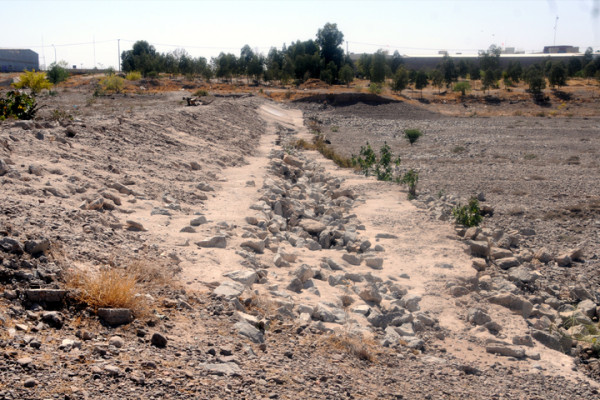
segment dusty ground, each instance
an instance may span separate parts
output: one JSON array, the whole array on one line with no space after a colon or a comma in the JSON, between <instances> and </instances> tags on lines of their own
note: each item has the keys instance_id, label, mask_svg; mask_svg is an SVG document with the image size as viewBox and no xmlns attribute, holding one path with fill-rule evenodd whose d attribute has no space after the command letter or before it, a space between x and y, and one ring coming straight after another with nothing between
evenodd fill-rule
<instances>
[{"instance_id":1,"label":"dusty ground","mask_svg":"<svg viewBox=\"0 0 600 400\"><path fill-rule=\"evenodd\" d=\"M0 362L0 398L159 398L587 398L597 398L598 385L576 357L567 356L534 341L523 357L499 356L486 351L490 344L526 335L540 315L526 319L499 305L489 303L482 283L486 273L494 279L503 276L494 264L478 274L450 222L437 219L438 201L451 201L482 192L496 213L484 222L484 229L521 232L517 255L547 247L554 255L580 245L585 256L568 269L533 263L541 277L532 293L514 292L533 301L547 285L562 290L577 282L597 297L598 199L595 138L600 128L598 117L536 117L452 118L414 107L411 101L374 106L361 103L340 107L301 103L278 104L260 97L217 97L207 106L185 107L180 99L190 92L156 92L93 97L89 86L72 86L42 100L46 106L35 123L0 122L1 157L10 169L1 178L0 226L3 236L22 241L49 238L52 247L42 257L1 253L3 298L0 304L0 341L4 357ZM340 249L311 250L295 246L276 233L265 238L265 252L251 252L245 243L264 237L260 225L249 224L247 217L265 217L252 206L274 194L272 182L284 188L283 178L274 172L285 149L301 161L304 173L319 178L306 194L318 204L329 192L320 188L333 184L353 195L335 206L343 208L345 229L386 250L375 255L384 261L381 270L345 262ZM25 288L62 287L65 269L92 270L107 264L119 267L138 257L177 275L163 288L145 288L153 297L151 313L117 329L101 324L94 313L71 301L61 308L65 326L58 330L45 320L43 306L28 303ZM339 169L316 153L290 149L294 140L313 136L302 122L310 117L317 119L336 152L350 155L368 140L377 147L385 140L402 156L404 166L420 169L419 199L409 203L404 189ZM414 336L423 342L414 347L406 337L385 348L381 343L387 334L354 309L392 310L395 286L420 299L420 309L409 315L435 321ZM330 258L347 274L380 278L381 303L365 302L359 291L369 287L363 282L333 286L326 277L338 274L322 265ZM222 274L240 270L253 270L263 277L232 302L217 298L212 291L227 280ZM253 343L233 325L243 317L238 311L255 315L265 325L263 342ZM334 323L300 312L351 297L353 302ZM480 307L501 327L499 333L468 322L468 310ZM286 289L300 264L319 273L300 291ZM410 148L401 135L404 128L421 128L426 135ZM227 237L226 248L203 248L194 244L214 235ZM169 339L165 349L151 345L151 332L160 332ZM290 266L274 266L274 256L284 254L296 259ZM122 338L123 345L107 344L115 334ZM470 288L459 296L453 287ZM56 279L41 275L53 269ZM200 217L206 220L198 225L189 222ZM535 235L521 234L532 227ZM64 338L79 343L65 345Z\"/></svg>"}]
</instances>

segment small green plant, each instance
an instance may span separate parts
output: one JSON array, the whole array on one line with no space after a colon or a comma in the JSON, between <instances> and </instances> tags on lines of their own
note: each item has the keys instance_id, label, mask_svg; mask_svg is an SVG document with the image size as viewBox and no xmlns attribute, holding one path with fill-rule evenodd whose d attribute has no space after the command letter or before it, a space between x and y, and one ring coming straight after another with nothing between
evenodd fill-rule
<instances>
[{"instance_id":1,"label":"small green plant","mask_svg":"<svg viewBox=\"0 0 600 400\"><path fill-rule=\"evenodd\" d=\"M456 146L452 149L452 153L457 154L459 154L465 152L465 147L461 146Z\"/></svg>"},{"instance_id":2,"label":"small green plant","mask_svg":"<svg viewBox=\"0 0 600 400\"><path fill-rule=\"evenodd\" d=\"M373 94L377 94L377 95L381 94L383 88L381 84L379 83L371 83L369 86L369 92Z\"/></svg>"},{"instance_id":3,"label":"small green plant","mask_svg":"<svg viewBox=\"0 0 600 400\"><path fill-rule=\"evenodd\" d=\"M364 175L367 176L374 174L378 180L387 181L391 181L394 179L393 172L393 165L398 166L401 162L400 157L394 157L389 146L385 141L381 148L378 157L368 142L367 142L366 146L362 146L358 156L352 155L352 165L358 166Z\"/></svg>"},{"instance_id":4,"label":"small green plant","mask_svg":"<svg viewBox=\"0 0 600 400\"><path fill-rule=\"evenodd\" d=\"M44 89L49 89L53 86L51 82L46 78L46 74L43 72L35 72L34 70L30 71L25 70L25 72L19 76L19 81L13 84L14 87L18 89L26 88L30 89L33 95L38 93Z\"/></svg>"},{"instance_id":5,"label":"small green plant","mask_svg":"<svg viewBox=\"0 0 600 400\"><path fill-rule=\"evenodd\" d=\"M114 67L108 67L105 71L105 75L108 76L110 76L115 75L116 71L115 71Z\"/></svg>"},{"instance_id":6,"label":"small green plant","mask_svg":"<svg viewBox=\"0 0 600 400\"><path fill-rule=\"evenodd\" d=\"M339 131L339 127L337 126L332 126L331 129L332 132L337 132Z\"/></svg>"},{"instance_id":7,"label":"small green plant","mask_svg":"<svg viewBox=\"0 0 600 400\"><path fill-rule=\"evenodd\" d=\"M479 203L476 197L472 197L469 201L468 205L462 207L460 204L452 209L452 214L454 217L456 222L464 226L469 227L478 226L483 219L480 212Z\"/></svg>"},{"instance_id":8,"label":"small green plant","mask_svg":"<svg viewBox=\"0 0 600 400\"><path fill-rule=\"evenodd\" d=\"M57 122L64 121L71 121L74 119L72 115L62 109L54 109L51 114L50 118L49 119L53 121L59 121Z\"/></svg>"},{"instance_id":9,"label":"small green plant","mask_svg":"<svg viewBox=\"0 0 600 400\"><path fill-rule=\"evenodd\" d=\"M142 78L142 74L140 72L136 71L132 71L128 73L127 74L125 78L125 79L129 81L136 81L141 79Z\"/></svg>"},{"instance_id":10,"label":"small green plant","mask_svg":"<svg viewBox=\"0 0 600 400\"><path fill-rule=\"evenodd\" d=\"M532 160L538 157L537 156L536 154L533 154L529 153L531 154L526 154L524 157L525 160Z\"/></svg>"},{"instance_id":11,"label":"small green plant","mask_svg":"<svg viewBox=\"0 0 600 400\"><path fill-rule=\"evenodd\" d=\"M415 143L416 143L419 138L423 135L421 131L417 129L408 129L406 130L405 131L405 136L409 142L411 146Z\"/></svg>"},{"instance_id":12,"label":"small green plant","mask_svg":"<svg viewBox=\"0 0 600 400\"><path fill-rule=\"evenodd\" d=\"M112 75L101 80L100 84L103 91L107 92L111 92L120 93L123 89L124 79L116 75Z\"/></svg>"},{"instance_id":13,"label":"small green plant","mask_svg":"<svg viewBox=\"0 0 600 400\"><path fill-rule=\"evenodd\" d=\"M416 188L418 181L418 172L413 169L408 170L403 176L401 180L401 183L403 183L407 185L409 190L408 195L409 199L413 199L416 198Z\"/></svg>"},{"instance_id":14,"label":"small green plant","mask_svg":"<svg viewBox=\"0 0 600 400\"><path fill-rule=\"evenodd\" d=\"M37 111L37 105L34 97L30 95L16 91L9 91L4 98L0 98L0 120L4 120L8 118L14 118L22 120L30 120L34 118Z\"/></svg>"},{"instance_id":15,"label":"small green plant","mask_svg":"<svg viewBox=\"0 0 600 400\"><path fill-rule=\"evenodd\" d=\"M196 97L203 97L208 96L208 91L207 91L203 89L198 89L193 95Z\"/></svg>"}]
</instances>

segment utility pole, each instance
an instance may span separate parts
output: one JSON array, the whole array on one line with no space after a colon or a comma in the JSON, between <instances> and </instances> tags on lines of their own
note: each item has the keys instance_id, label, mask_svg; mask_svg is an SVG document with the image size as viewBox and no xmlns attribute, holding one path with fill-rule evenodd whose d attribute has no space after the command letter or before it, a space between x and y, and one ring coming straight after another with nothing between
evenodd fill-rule
<instances>
[{"instance_id":1,"label":"utility pole","mask_svg":"<svg viewBox=\"0 0 600 400\"><path fill-rule=\"evenodd\" d=\"M53 63L57 64L56 48L54 44L52 44L52 47L54 48L55 62Z\"/></svg>"},{"instance_id":2,"label":"utility pole","mask_svg":"<svg viewBox=\"0 0 600 400\"><path fill-rule=\"evenodd\" d=\"M120 55L121 54L120 51L120 39L116 39L118 40L118 72L121 72Z\"/></svg>"},{"instance_id":3,"label":"utility pole","mask_svg":"<svg viewBox=\"0 0 600 400\"><path fill-rule=\"evenodd\" d=\"M559 17L557 16L556 15L554 30L554 39L553 46L556 46L556 39L557 25Z\"/></svg>"},{"instance_id":4,"label":"utility pole","mask_svg":"<svg viewBox=\"0 0 600 400\"><path fill-rule=\"evenodd\" d=\"M96 56L95 39L95 34L93 37L93 48L94 64L94 68L96 68Z\"/></svg>"}]
</instances>

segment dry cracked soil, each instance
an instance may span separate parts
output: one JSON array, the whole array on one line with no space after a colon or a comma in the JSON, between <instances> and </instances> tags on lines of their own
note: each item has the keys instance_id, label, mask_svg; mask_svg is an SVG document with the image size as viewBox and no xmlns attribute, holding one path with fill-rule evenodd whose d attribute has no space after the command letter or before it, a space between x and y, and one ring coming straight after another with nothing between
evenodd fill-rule
<instances>
[{"instance_id":1,"label":"dry cracked soil","mask_svg":"<svg viewBox=\"0 0 600 400\"><path fill-rule=\"evenodd\" d=\"M598 346L600 215L599 117L544 118L536 117L451 117L412 104L357 95L283 103L252 95L217 95L196 108L184 105L185 91L92 97L85 86L39 98L45 106L34 121L0 121L0 399L343 399L598 399L600 367ZM349 157L368 141L377 150L386 142L402 158L399 173L411 167L420 173L416 199L408 201L406 187L340 168L317 152L297 146L299 139L309 143L318 135L339 155ZM450 210L476 195L486 214L478 229L455 225ZM114 286L111 300L129 295L127 304L91 298ZM419 129L425 134L411 147L403 136L404 129ZM90 279L103 277L93 288Z\"/></svg>"}]
</instances>

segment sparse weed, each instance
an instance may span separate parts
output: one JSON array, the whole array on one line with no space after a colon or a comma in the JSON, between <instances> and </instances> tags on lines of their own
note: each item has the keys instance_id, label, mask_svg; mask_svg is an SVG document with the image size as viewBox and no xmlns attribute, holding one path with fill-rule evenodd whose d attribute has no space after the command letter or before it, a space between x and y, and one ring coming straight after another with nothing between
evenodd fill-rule
<instances>
[{"instance_id":1,"label":"sparse weed","mask_svg":"<svg viewBox=\"0 0 600 400\"><path fill-rule=\"evenodd\" d=\"M46 78L46 73L42 72L29 71L25 70L25 72L19 76L19 81L12 84L15 88L20 89L25 88L29 88L34 95L38 93L44 89L49 89L53 86L51 82Z\"/></svg>"},{"instance_id":2,"label":"sparse weed","mask_svg":"<svg viewBox=\"0 0 600 400\"><path fill-rule=\"evenodd\" d=\"M371 94L376 94L378 95L382 93L383 88L381 84L377 83L371 83L368 89Z\"/></svg>"},{"instance_id":3,"label":"sparse weed","mask_svg":"<svg viewBox=\"0 0 600 400\"><path fill-rule=\"evenodd\" d=\"M339 131L339 127L337 126L332 126L331 129L332 132L337 132Z\"/></svg>"},{"instance_id":4,"label":"sparse weed","mask_svg":"<svg viewBox=\"0 0 600 400\"><path fill-rule=\"evenodd\" d=\"M395 157L386 141L381 148L378 157L368 142L367 141L366 146L361 146L361 148L358 156L352 156L352 165L358 166L364 175L367 176L374 174L378 180L386 181L390 181L394 180L393 165L399 166L401 161L399 156Z\"/></svg>"},{"instance_id":5,"label":"sparse weed","mask_svg":"<svg viewBox=\"0 0 600 400\"><path fill-rule=\"evenodd\" d=\"M126 80L131 81L136 81L141 79L142 78L142 74L140 72L136 71L132 71L128 73L127 74L125 77Z\"/></svg>"},{"instance_id":6,"label":"sparse weed","mask_svg":"<svg viewBox=\"0 0 600 400\"><path fill-rule=\"evenodd\" d=\"M416 188L418 181L418 172L413 169L411 169L405 173L401 180L401 183L403 183L407 185L409 190L408 195L409 199L413 199L416 198Z\"/></svg>"},{"instance_id":7,"label":"sparse weed","mask_svg":"<svg viewBox=\"0 0 600 400\"><path fill-rule=\"evenodd\" d=\"M209 92L203 89L198 89L193 95L196 97L203 97L208 96Z\"/></svg>"},{"instance_id":8,"label":"sparse weed","mask_svg":"<svg viewBox=\"0 0 600 400\"><path fill-rule=\"evenodd\" d=\"M466 148L462 146L456 146L452 149L452 153L457 154L459 154L465 152Z\"/></svg>"},{"instance_id":9,"label":"sparse weed","mask_svg":"<svg viewBox=\"0 0 600 400\"><path fill-rule=\"evenodd\" d=\"M71 121L75 118L72 115L62 109L54 109L51 114L49 118L50 120L59 122L62 121Z\"/></svg>"},{"instance_id":10,"label":"sparse weed","mask_svg":"<svg viewBox=\"0 0 600 400\"><path fill-rule=\"evenodd\" d=\"M345 351L361 360L372 362L376 361L373 352L374 344L370 341L362 337L357 337L346 334L333 334L328 336L326 340L333 348L340 350Z\"/></svg>"},{"instance_id":11,"label":"sparse weed","mask_svg":"<svg viewBox=\"0 0 600 400\"><path fill-rule=\"evenodd\" d=\"M338 154L330 147L326 144L323 138L320 134L316 134L313 140L312 144L305 141L306 140L301 139L295 142L294 148L301 148L307 150L315 150L319 151L322 155L328 159L332 160L335 164L343 168L352 168L354 165L352 160Z\"/></svg>"},{"instance_id":12,"label":"sparse weed","mask_svg":"<svg viewBox=\"0 0 600 400\"><path fill-rule=\"evenodd\" d=\"M536 156L538 155L532 154L526 154L524 157L525 160L532 160L538 157Z\"/></svg>"},{"instance_id":13,"label":"sparse weed","mask_svg":"<svg viewBox=\"0 0 600 400\"><path fill-rule=\"evenodd\" d=\"M121 93L123 89L124 79L116 75L112 75L101 80L100 83L101 90L104 92L108 92Z\"/></svg>"}]
</instances>

